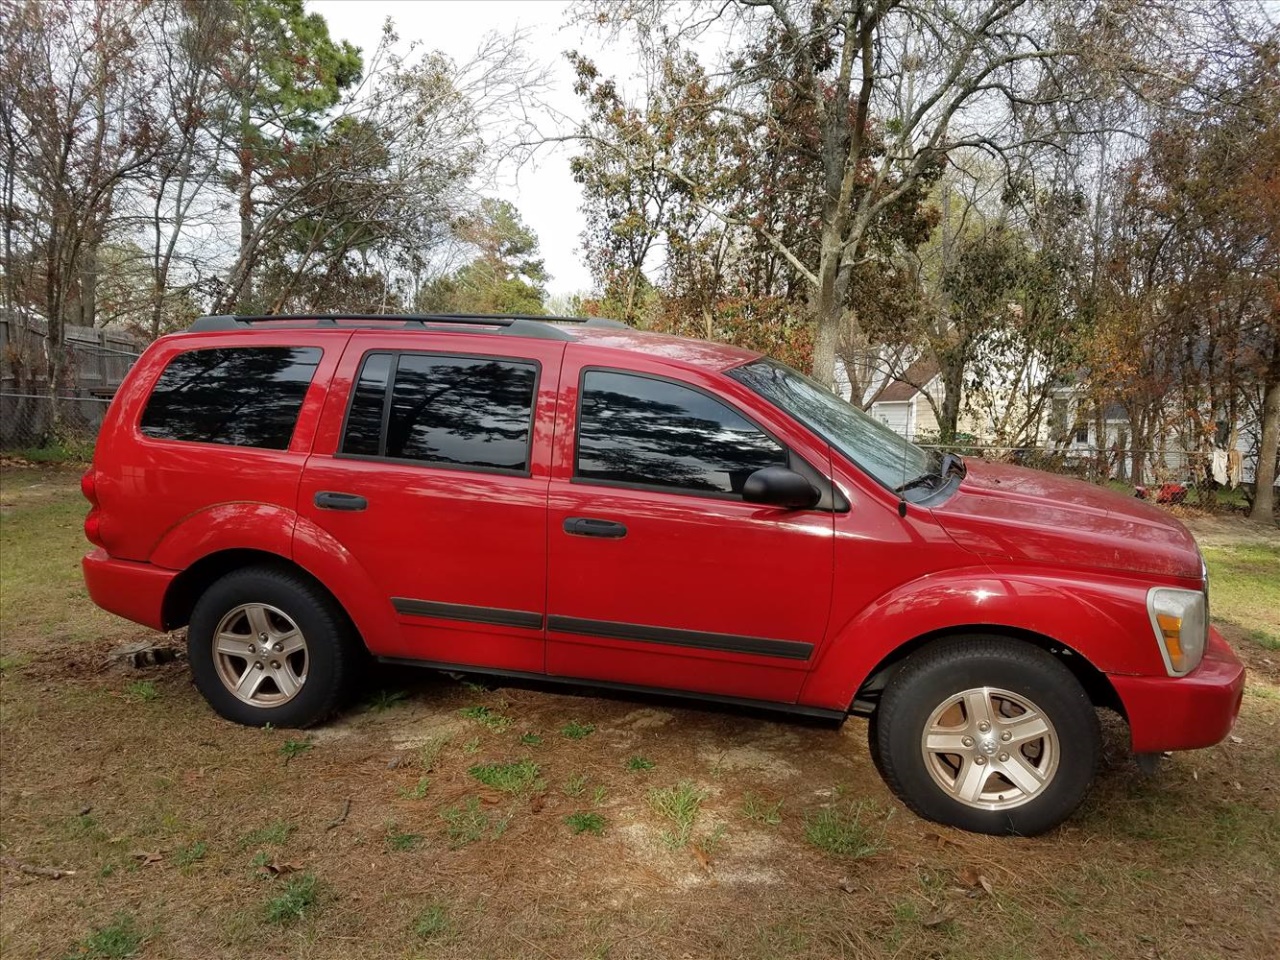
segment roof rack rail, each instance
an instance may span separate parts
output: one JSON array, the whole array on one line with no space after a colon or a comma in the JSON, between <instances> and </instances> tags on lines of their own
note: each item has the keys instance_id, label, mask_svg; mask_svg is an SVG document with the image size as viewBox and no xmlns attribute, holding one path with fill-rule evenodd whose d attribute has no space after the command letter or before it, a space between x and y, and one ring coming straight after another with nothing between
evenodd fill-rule
<instances>
[{"instance_id":1,"label":"roof rack rail","mask_svg":"<svg viewBox=\"0 0 1280 960\"><path fill-rule=\"evenodd\" d=\"M212 315L199 317L189 328L190 332L231 331L250 327L255 323L277 321L311 321L316 327L336 326L339 321L398 324L406 328L425 328L427 324L498 327L497 333L546 339L569 340L573 338L556 324L581 324L588 327L628 328L626 324L606 318L517 314L482 314L460 313L438 314L376 314L341 313L333 314L247 315Z\"/></svg>"}]
</instances>

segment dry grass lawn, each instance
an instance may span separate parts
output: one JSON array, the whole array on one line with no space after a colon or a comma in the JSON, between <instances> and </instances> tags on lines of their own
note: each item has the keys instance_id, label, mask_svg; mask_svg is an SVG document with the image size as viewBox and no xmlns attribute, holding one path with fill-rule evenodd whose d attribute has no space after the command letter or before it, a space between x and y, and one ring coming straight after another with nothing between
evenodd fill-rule
<instances>
[{"instance_id":1,"label":"dry grass lawn","mask_svg":"<svg viewBox=\"0 0 1280 960\"><path fill-rule=\"evenodd\" d=\"M148 633L93 608L78 577L82 512L74 471L7 469L0 498L0 953L6 958L722 957L1079 958L1276 958L1280 945L1280 537L1240 521L1205 521L1215 615L1252 670L1236 736L1214 749L1175 755L1153 779L1142 776L1123 751L1120 721L1110 723L1108 761L1085 808L1061 830L1037 840L981 838L922 822L892 800L872 768L861 720L834 727L661 700L615 699L557 689L482 686L409 669L379 674L341 718L313 732L242 729L219 720L200 700L181 661L141 670L109 662L111 649ZM75 871L58 880L30 868Z\"/></svg>"}]
</instances>

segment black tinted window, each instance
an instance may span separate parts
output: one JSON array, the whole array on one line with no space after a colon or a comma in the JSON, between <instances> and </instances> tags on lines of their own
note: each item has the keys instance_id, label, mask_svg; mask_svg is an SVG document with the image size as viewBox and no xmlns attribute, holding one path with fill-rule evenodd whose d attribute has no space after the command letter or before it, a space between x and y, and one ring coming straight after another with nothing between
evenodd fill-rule
<instances>
[{"instance_id":1,"label":"black tinted window","mask_svg":"<svg viewBox=\"0 0 1280 960\"><path fill-rule=\"evenodd\" d=\"M579 422L577 476L586 479L739 495L747 477L760 468L788 463L785 449L729 407L703 393L665 381L610 372L590 371L585 376Z\"/></svg>"},{"instance_id":2,"label":"black tinted window","mask_svg":"<svg viewBox=\"0 0 1280 960\"><path fill-rule=\"evenodd\" d=\"M533 362L401 353L396 364L385 433L382 429L386 379L393 358L383 353L368 356L354 394L342 451L471 468L524 471L529 467L530 430L538 368Z\"/></svg>"},{"instance_id":3,"label":"black tinted window","mask_svg":"<svg viewBox=\"0 0 1280 960\"><path fill-rule=\"evenodd\" d=\"M218 348L194 350L173 357L156 384L141 418L141 430L145 435L158 438L276 449L287 449L304 397L323 351L318 348L262 347L254 348Z\"/></svg>"},{"instance_id":4,"label":"black tinted window","mask_svg":"<svg viewBox=\"0 0 1280 960\"><path fill-rule=\"evenodd\" d=\"M386 389L392 356L384 353L378 354L374 353L365 358L354 392L348 417L342 449L344 453L373 456L379 454Z\"/></svg>"}]
</instances>

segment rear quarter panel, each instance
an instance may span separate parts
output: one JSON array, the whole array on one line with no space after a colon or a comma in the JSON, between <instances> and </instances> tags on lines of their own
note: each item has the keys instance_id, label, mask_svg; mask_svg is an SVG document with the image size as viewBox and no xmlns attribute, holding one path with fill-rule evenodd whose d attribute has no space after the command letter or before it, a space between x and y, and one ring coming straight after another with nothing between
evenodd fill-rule
<instances>
[{"instance_id":1,"label":"rear quarter panel","mask_svg":"<svg viewBox=\"0 0 1280 960\"><path fill-rule=\"evenodd\" d=\"M101 510L103 544L111 556L179 569L214 551L235 546L262 549L288 556L299 479L321 412L325 391L350 333L290 330L254 332L252 346L317 346L324 351L302 406L288 450L270 450L150 438L140 432L139 421L155 383L173 356L191 349L247 345L244 337L234 333L187 334L160 339L143 354L113 402L99 437L93 461Z\"/></svg>"}]
</instances>

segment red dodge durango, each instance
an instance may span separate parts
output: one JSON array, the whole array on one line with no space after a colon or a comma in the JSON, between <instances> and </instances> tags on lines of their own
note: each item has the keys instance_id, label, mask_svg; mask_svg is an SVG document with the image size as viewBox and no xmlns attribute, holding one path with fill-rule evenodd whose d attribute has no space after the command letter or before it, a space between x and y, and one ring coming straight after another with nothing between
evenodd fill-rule
<instances>
[{"instance_id":1,"label":"red dodge durango","mask_svg":"<svg viewBox=\"0 0 1280 960\"><path fill-rule=\"evenodd\" d=\"M96 604L159 631L186 626L195 684L219 715L244 724L292 727L319 723L337 707L360 659L671 694L837 719L866 716L871 754L890 788L919 815L975 831L1032 835L1061 823L1085 796L1100 756L1098 706L1122 713L1137 754L1210 746L1226 736L1240 708L1244 669L1209 621L1207 571L1189 531L1159 508L1075 480L920 449L789 367L739 348L636 331L610 320L498 316L207 317L148 348L111 404L83 490L90 503L84 576Z\"/></svg>"}]
</instances>

